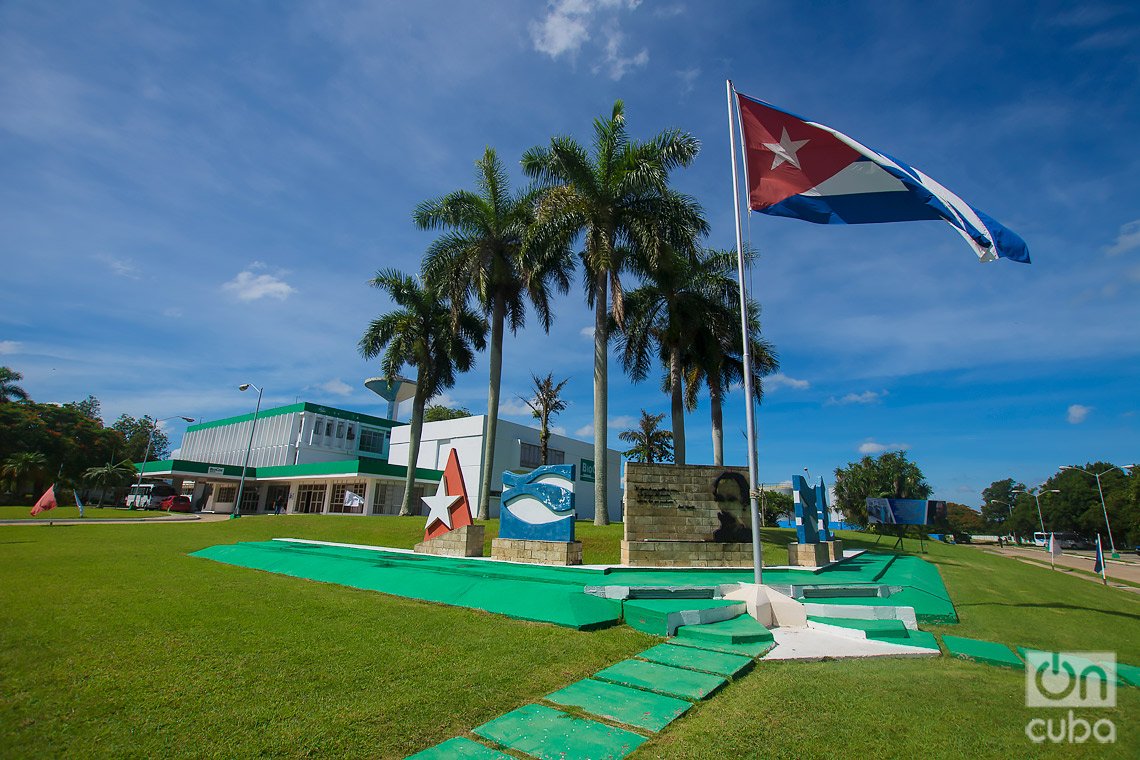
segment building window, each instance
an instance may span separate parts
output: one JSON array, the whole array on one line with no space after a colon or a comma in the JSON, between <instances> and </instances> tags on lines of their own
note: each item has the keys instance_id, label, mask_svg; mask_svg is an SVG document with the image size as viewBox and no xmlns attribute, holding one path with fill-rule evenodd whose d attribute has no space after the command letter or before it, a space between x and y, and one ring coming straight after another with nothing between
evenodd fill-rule
<instances>
[{"instance_id":1,"label":"building window","mask_svg":"<svg viewBox=\"0 0 1140 760\"><path fill-rule=\"evenodd\" d=\"M404 482L381 481L376 484L373 500L372 515L398 515L404 494ZM430 487L416 484L413 488L413 495L412 510L413 514L421 514L422 508L422 498Z\"/></svg>"},{"instance_id":2,"label":"building window","mask_svg":"<svg viewBox=\"0 0 1140 760\"><path fill-rule=\"evenodd\" d=\"M325 436L328 437L333 437L333 423L330 421L326 423Z\"/></svg>"},{"instance_id":3,"label":"building window","mask_svg":"<svg viewBox=\"0 0 1140 760\"><path fill-rule=\"evenodd\" d=\"M237 486L227 485L225 486L219 486L216 491L215 499L215 503L227 503L232 504L236 500Z\"/></svg>"},{"instance_id":4,"label":"building window","mask_svg":"<svg viewBox=\"0 0 1140 760\"><path fill-rule=\"evenodd\" d=\"M257 512L259 501L258 487L247 482L244 487L242 494L242 502L240 508L240 512Z\"/></svg>"},{"instance_id":5,"label":"building window","mask_svg":"<svg viewBox=\"0 0 1140 760\"><path fill-rule=\"evenodd\" d=\"M534 469L542 465L541 460L541 446L527 443L520 443L520 467L527 469ZM548 459L547 464L553 465L558 464L564 464L565 460L565 452L558 449L548 448Z\"/></svg>"},{"instance_id":6,"label":"building window","mask_svg":"<svg viewBox=\"0 0 1140 760\"><path fill-rule=\"evenodd\" d=\"M362 481L352 483L342 483L334 484L329 509L329 513L348 513L363 514L364 508L364 499L366 484ZM352 497L348 497L351 492Z\"/></svg>"},{"instance_id":7,"label":"building window","mask_svg":"<svg viewBox=\"0 0 1140 760\"><path fill-rule=\"evenodd\" d=\"M346 436L348 441L352 441L355 440L355 428L353 425L349 425L348 427Z\"/></svg>"},{"instance_id":8,"label":"building window","mask_svg":"<svg viewBox=\"0 0 1140 760\"><path fill-rule=\"evenodd\" d=\"M294 512L299 513L318 513L322 512L326 490L326 485L322 484L307 484L298 486L297 493L297 498Z\"/></svg>"},{"instance_id":9,"label":"building window","mask_svg":"<svg viewBox=\"0 0 1140 760\"><path fill-rule=\"evenodd\" d=\"M387 433L384 431L362 428L360 435L359 450L363 452L382 454L385 452L385 446L387 439Z\"/></svg>"},{"instance_id":10,"label":"building window","mask_svg":"<svg viewBox=\"0 0 1140 760\"><path fill-rule=\"evenodd\" d=\"M339 439L344 437L345 425L343 422L338 422L336 428L336 437Z\"/></svg>"}]
</instances>

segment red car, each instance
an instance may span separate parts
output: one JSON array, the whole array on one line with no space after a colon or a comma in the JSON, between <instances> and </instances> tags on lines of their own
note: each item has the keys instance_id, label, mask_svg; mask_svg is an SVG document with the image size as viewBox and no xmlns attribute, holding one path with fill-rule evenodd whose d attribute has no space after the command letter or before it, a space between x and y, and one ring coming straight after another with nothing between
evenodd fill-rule
<instances>
[{"instance_id":1,"label":"red car","mask_svg":"<svg viewBox=\"0 0 1140 760\"><path fill-rule=\"evenodd\" d=\"M166 497L160 502L159 507L161 510L171 512L191 512L191 502L189 497L184 495L175 495Z\"/></svg>"}]
</instances>

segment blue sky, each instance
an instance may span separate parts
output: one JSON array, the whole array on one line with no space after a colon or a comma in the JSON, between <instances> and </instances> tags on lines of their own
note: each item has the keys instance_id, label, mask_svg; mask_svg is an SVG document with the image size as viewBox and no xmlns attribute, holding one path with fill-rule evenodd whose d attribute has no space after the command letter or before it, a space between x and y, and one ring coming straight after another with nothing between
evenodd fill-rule
<instances>
[{"instance_id":1,"label":"blue sky","mask_svg":"<svg viewBox=\"0 0 1140 760\"><path fill-rule=\"evenodd\" d=\"M863 454L904 447L926 472L937 496L976 505L991 480L1011 476L1034 485L1066 463L1140 460L1140 150L1140 14L1130 5L1045 3L623 2L619 0L561 0L552 3L314 2L79 3L7 2L0 6L0 259L0 362L25 374L24 386L39 402L99 397L108 422L121 413L214 418L251 411L254 399L235 388L245 381L265 386L267 405L307 400L383 414L385 406L361 384L376 371L354 348L368 321L390 306L366 281L378 268L416 269L431 237L409 221L415 203L472 184L474 160L491 144L514 169L523 151L561 133L589 141L591 120L624 98L631 134L643 138L673 126L696 134L704 150L675 183L703 203L712 225L711 246L731 247L733 234L724 84L833 127L916 166L1026 238L1034 264L980 263L951 227L935 222L831 228L753 214L746 233L762 254L751 281L784 369L768 382L759 421L761 477L775 482L803 470L826 475ZM577 289L560 302L550 336L533 325L506 344L503 415L526 421L520 402L532 372L570 378L561 429L581 436L591 423L591 315ZM642 409L668 411L655 379L636 387L611 370L611 445ZM485 410L486 364L483 360L442 401ZM707 403L688 418L690 462L711 462ZM726 410L727 460L744 464L743 407L738 392Z\"/></svg>"}]
</instances>

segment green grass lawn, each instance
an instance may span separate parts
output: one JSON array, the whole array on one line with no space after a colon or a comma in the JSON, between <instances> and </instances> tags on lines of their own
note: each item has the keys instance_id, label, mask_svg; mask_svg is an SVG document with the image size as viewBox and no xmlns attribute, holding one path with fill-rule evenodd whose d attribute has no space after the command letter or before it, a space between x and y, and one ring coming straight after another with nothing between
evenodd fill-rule
<instances>
[{"instance_id":1,"label":"green grass lawn","mask_svg":"<svg viewBox=\"0 0 1140 760\"><path fill-rule=\"evenodd\" d=\"M287 536L408 548L422 538L423 519L301 516L251 516L226 522L104 526L0 527L0 757L312 757L401 757L456 735L650 646L658 640L623 626L587 633L260 572L186 556L209 545ZM1135 756L1140 690L1121 690L1118 709L1103 714L1117 722L1118 745L1034 746L1026 739L1023 675L949 659L803 663L764 663L644 745L636 757L924 757ZM928 558L939 566L963 622L937 631L1043 648L1117 651L1120 660L1140 665L1140 597L966 547L930 544ZM587 563L616 562L622 526L578 525ZM782 564L790 531L766 530L765 562Z\"/></svg>"},{"instance_id":2,"label":"green grass lawn","mask_svg":"<svg viewBox=\"0 0 1140 760\"><path fill-rule=\"evenodd\" d=\"M53 509L42 512L34 517L30 515L31 506L0 506L0 520L32 520L41 521L75 519L80 519L78 507L61 505ZM86 506L84 512L84 519L132 519L164 516L169 513L157 510L130 510L119 508Z\"/></svg>"}]
</instances>

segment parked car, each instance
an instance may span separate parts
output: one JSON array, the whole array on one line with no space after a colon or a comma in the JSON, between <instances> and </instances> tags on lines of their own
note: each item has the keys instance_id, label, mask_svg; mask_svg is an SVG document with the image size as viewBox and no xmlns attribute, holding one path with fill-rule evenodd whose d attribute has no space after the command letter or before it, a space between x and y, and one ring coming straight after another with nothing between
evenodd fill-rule
<instances>
[{"instance_id":1,"label":"parked car","mask_svg":"<svg viewBox=\"0 0 1140 760\"><path fill-rule=\"evenodd\" d=\"M184 495L174 495L163 498L158 507L162 510L170 512L191 512L191 501L189 497Z\"/></svg>"}]
</instances>

